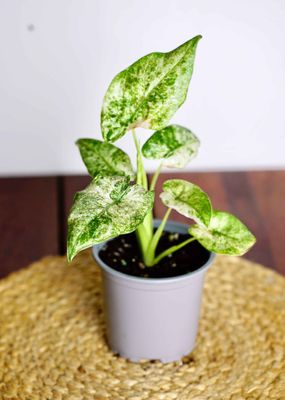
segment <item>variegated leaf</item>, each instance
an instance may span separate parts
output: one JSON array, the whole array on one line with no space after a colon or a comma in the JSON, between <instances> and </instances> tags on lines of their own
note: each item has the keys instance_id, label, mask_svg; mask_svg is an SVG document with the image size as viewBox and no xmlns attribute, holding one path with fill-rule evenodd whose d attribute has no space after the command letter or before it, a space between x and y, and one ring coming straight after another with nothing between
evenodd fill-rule
<instances>
[{"instance_id":1,"label":"variegated leaf","mask_svg":"<svg viewBox=\"0 0 285 400\"><path fill-rule=\"evenodd\" d=\"M105 140L113 142L123 136L127 130L137 127L143 127L153 129L160 129L166 126L170 119L185 100L193 70L194 61L197 44L202 36L196 36L179 47L174 50L167 53L163 53L155 52L143 57L117 75L112 81L105 95L101 116L101 123L102 133Z\"/></svg>"},{"instance_id":2,"label":"variegated leaf","mask_svg":"<svg viewBox=\"0 0 285 400\"><path fill-rule=\"evenodd\" d=\"M132 180L135 174L134 173L129 156L122 150L112 144L93 139L83 138L85 139L80 139L75 143L78 145L82 159L87 168L89 174L93 177L97 176L98 174L112 176L116 175L121 176L129 176Z\"/></svg>"},{"instance_id":3,"label":"variegated leaf","mask_svg":"<svg viewBox=\"0 0 285 400\"><path fill-rule=\"evenodd\" d=\"M163 165L167 167L182 168L186 166L197 154L200 143L198 138L187 128L177 125L170 125L154 133L145 143L142 148L142 153L145 158L152 159L163 159Z\"/></svg>"},{"instance_id":4,"label":"variegated leaf","mask_svg":"<svg viewBox=\"0 0 285 400\"><path fill-rule=\"evenodd\" d=\"M241 221L231 214L225 212L213 211L212 217L208 228L196 224L191 226L189 229L189 233L193 236L200 242L202 246L211 251L216 253L232 255L242 255L248 251L254 244L256 240L254 236Z\"/></svg>"},{"instance_id":5,"label":"variegated leaf","mask_svg":"<svg viewBox=\"0 0 285 400\"><path fill-rule=\"evenodd\" d=\"M68 229L67 252L68 260L71 261L78 252L91 246L122 234L130 233L136 229L143 221L147 213L152 209L154 196L153 192L148 192L139 185L130 185L128 177L120 177L104 176L98 175L85 190L77 193L68 220Z\"/></svg>"},{"instance_id":6,"label":"variegated leaf","mask_svg":"<svg viewBox=\"0 0 285 400\"><path fill-rule=\"evenodd\" d=\"M165 181L163 185L163 191L160 195L161 200L166 206L175 210L181 214L192 219L198 223L207 226L210 222L212 212L212 208L210 200L206 193L196 185L184 180L178 179L174 179Z\"/></svg>"}]
</instances>

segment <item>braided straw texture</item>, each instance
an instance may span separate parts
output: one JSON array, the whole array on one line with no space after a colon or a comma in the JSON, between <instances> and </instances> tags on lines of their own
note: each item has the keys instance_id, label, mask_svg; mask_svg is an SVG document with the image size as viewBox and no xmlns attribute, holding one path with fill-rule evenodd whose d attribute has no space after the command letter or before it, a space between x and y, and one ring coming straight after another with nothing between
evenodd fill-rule
<instances>
[{"instance_id":1,"label":"braided straw texture","mask_svg":"<svg viewBox=\"0 0 285 400\"><path fill-rule=\"evenodd\" d=\"M207 275L197 346L193 353L176 363L144 362L137 364L129 362L111 353L107 348L103 321L99 271L91 257L90 251L86 251L76 258L72 266L68 266L64 257L47 257L0 282L0 399L20 400L46 399L87 400L127 399L134 400L152 399L163 400L200 400L285 399L285 279L273 272L258 265L240 258L218 257Z\"/></svg>"}]
</instances>

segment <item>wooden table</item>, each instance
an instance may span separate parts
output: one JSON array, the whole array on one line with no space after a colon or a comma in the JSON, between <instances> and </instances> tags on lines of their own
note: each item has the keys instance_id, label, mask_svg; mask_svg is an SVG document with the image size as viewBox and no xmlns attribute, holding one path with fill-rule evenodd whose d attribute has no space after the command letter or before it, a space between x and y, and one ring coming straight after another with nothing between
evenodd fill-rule
<instances>
[{"instance_id":1,"label":"wooden table","mask_svg":"<svg viewBox=\"0 0 285 400\"><path fill-rule=\"evenodd\" d=\"M74 193L83 188L91 179L86 176L9 178L0 178L0 277L4 276L11 272L21 268L43 256L53 254L64 254L65 250L66 230L66 221ZM257 172L224 172L163 174L158 181L157 189L160 193L162 181L171 177L186 179L201 186L210 196L215 208L232 212L247 224L257 237L257 243L254 247L245 257L261 263L285 275L285 209L284 205L285 197L285 171L259 171ZM164 213L164 207L158 198L155 205L155 217L161 217ZM171 218L185 223L185 218L173 212Z\"/></svg>"}]
</instances>

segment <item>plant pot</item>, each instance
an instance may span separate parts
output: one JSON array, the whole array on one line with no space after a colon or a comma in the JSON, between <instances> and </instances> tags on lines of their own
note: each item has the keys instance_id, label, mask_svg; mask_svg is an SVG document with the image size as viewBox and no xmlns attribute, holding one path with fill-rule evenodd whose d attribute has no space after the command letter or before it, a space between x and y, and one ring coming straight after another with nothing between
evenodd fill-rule
<instances>
[{"instance_id":1,"label":"plant pot","mask_svg":"<svg viewBox=\"0 0 285 400\"><path fill-rule=\"evenodd\" d=\"M103 277L104 304L107 327L107 338L111 350L132 361L137 361L144 359L159 360L163 362L175 361L188 354L193 350L197 334L204 277L207 270L213 262L215 255L209 252L209 260L201 267L193 272L175 277L154 279L131 276L117 271L111 268L100 259L99 252L104 243L102 243L93 247L93 254L96 261L101 268ZM175 233L187 233L187 225L169 221L164 230ZM156 220L153 226L158 226L160 221Z\"/></svg>"}]
</instances>

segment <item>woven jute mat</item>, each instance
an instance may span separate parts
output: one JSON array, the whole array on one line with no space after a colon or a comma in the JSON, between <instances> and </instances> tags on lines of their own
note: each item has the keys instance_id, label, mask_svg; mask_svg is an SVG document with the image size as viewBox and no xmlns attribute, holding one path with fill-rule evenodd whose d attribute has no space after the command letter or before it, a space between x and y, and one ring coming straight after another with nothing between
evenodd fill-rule
<instances>
[{"instance_id":1,"label":"woven jute mat","mask_svg":"<svg viewBox=\"0 0 285 400\"><path fill-rule=\"evenodd\" d=\"M68 266L64 257L47 257L14 274L0 282L0 399L37 399L98 400L185 399L198 400L285 399L285 279L273 272L258 265L240 258L218 257L207 275L197 346L192 354L175 363L163 364L156 362L131 363L113 354L108 350L105 340L105 329L103 320L99 270L88 251L76 258L72 265Z\"/></svg>"}]
</instances>

